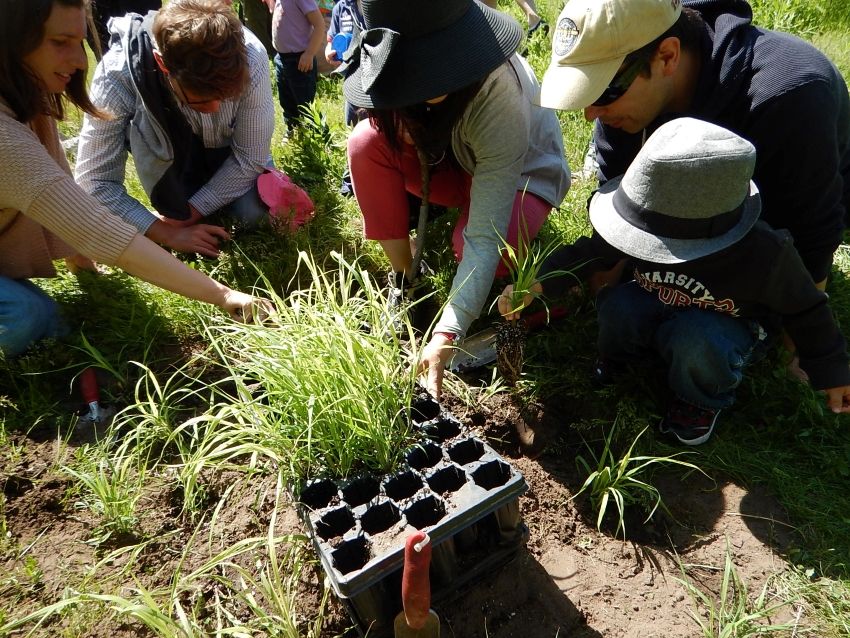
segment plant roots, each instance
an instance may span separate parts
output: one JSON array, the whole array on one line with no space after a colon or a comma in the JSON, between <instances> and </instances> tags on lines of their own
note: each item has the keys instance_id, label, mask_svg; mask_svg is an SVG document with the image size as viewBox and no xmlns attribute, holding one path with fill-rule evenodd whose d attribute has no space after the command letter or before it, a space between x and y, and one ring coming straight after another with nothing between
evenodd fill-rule
<instances>
[{"instance_id":1,"label":"plant roots","mask_svg":"<svg viewBox=\"0 0 850 638\"><path fill-rule=\"evenodd\" d=\"M497 356L497 370L507 384L512 387L516 386L521 374L524 360L524 352L527 333L527 328L522 320L515 322L504 322L498 326L495 343Z\"/></svg>"}]
</instances>

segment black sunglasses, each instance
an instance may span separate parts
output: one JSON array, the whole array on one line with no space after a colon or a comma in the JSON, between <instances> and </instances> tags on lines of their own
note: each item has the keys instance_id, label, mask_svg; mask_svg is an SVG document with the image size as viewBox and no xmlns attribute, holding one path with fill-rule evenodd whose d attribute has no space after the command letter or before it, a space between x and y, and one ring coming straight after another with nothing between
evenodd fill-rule
<instances>
[{"instance_id":1,"label":"black sunglasses","mask_svg":"<svg viewBox=\"0 0 850 638\"><path fill-rule=\"evenodd\" d=\"M609 85L598 99L592 103L592 106L606 106L614 102L625 94L640 73L646 62L643 57L636 57L632 60L627 62L616 74Z\"/></svg>"}]
</instances>

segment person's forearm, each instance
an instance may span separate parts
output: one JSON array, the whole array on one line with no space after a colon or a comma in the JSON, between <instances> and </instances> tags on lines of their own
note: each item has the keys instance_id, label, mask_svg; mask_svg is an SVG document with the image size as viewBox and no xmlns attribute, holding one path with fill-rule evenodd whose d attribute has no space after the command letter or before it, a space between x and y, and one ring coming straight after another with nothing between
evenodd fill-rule
<instances>
[{"instance_id":1,"label":"person's forearm","mask_svg":"<svg viewBox=\"0 0 850 638\"><path fill-rule=\"evenodd\" d=\"M167 224L161 220L156 220L147 230L144 235L152 241L158 244L169 246L169 237L175 232L175 227Z\"/></svg>"},{"instance_id":2,"label":"person's forearm","mask_svg":"<svg viewBox=\"0 0 850 638\"><path fill-rule=\"evenodd\" d=\"M324 26L324 22L322 22L321 29L314 24L314 28L310 38L306 52L313 57L317 56L322 49L327 43L326 30Z\"/></svg>"},{"instance_id":3,"label":"person's forearm","mask_svg":"<svg viewBox=\"0 0 850 638\"><path fill-rule=\"evenodd\" d=\"M137 234L115 264L127 272L159 287L189 298L221 306L225 301L229 288L204 274L191 268L146 237Z\"/></svg>"}]
</instances>

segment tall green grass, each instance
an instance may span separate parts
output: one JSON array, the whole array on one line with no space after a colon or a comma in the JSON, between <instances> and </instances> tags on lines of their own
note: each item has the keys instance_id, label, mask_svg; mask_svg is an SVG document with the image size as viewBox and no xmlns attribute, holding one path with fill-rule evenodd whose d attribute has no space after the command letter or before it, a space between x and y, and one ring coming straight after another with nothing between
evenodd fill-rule
<instances>
[{"instance_id":1,"label":"tall green grass","mask_svg":"<svg viewBox=\"0 0 850 638\"><path fill-rule=\"evenodd\" d=\"M416 339L402 309L391 309L383 293L366 270L332 252L337 268L325 270L304 252L299 256L301 287L284 300L272 293L277 310L261 325L241 325L228 322L209 324L207 332L212 348L225 365L228 381L235 386L234 396L225 398L238 403L242 412L280 446L278 453L296 481L318 476L346 477L361 470L387 472L396 466L405 447L413 441L408 412L416 390L415 355L406 345ZM407 331L404 342L392 327L401 320Z\"/></svg>"}]
</instances>

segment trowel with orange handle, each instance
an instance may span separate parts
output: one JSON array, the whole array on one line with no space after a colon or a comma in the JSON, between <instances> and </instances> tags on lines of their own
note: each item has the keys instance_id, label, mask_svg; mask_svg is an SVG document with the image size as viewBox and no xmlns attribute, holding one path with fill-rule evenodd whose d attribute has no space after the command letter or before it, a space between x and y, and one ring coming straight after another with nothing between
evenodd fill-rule
<instances>
[{"instance_id":1,"label":"trowel with orange handle","mask_svg":"<svg viewBox=\"0 0 850 638\"><path fill-rule=\"evenodd\" d=\"M115 412L113 408L103 406L100 402L100 397L99 388L96 375L95 368L91 367L87 367L81 373L79 379L80 392L89 410L90 411L81 417L81 422L88 425L101 425L108 424Z\"/></svg>"},{"instance_id":2,"label":"trowel with orange handle","mask_svg":"<svg viewBox=\"0 0 850 638\"><path fill-rule=\"evenodd\" d=\"M402 577L402 596L403 610L396 615L394 623L394 638L440 638L440 621L438 615L430 608L431 594L429 574L432 548L429 536L420 530L408 535L405 546L404 563Z\"/></svg>"}]
</instances>

